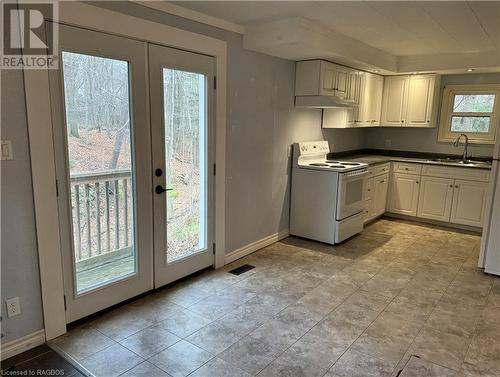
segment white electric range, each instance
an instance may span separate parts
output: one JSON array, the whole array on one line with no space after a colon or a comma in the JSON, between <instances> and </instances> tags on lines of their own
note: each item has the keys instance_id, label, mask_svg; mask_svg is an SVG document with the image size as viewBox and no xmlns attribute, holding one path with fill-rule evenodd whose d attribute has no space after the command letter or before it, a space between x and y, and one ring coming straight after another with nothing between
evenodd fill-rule
<instances>
[{"instance_id":1,"label":"white electric range","mask_svg":"<svg viewBox=\"0 0 500 377\"><path fill-rule=\"evenodd\" d=\"M328 159L329 147L328 141L302 142L293 144L293 158L291 190L290 234L332 244L341 242L363 230L364 216L364 200L363 195L366 182L368 164L337 159L332 160Z\"/></svg>"}]
</instances>

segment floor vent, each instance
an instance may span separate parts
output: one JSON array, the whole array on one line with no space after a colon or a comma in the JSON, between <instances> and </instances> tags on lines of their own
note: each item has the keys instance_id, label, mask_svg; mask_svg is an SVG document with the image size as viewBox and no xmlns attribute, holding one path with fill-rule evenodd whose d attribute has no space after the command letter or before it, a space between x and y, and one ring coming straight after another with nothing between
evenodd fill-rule
<instances>
[{"instance_id":1,"label":"floor vent","mask_svg":"<svg viewBox=\"0 0 500 377\"><path fill-rule=\"evenodd\" d=\"M243 265L228 272L235 275L240 275L246 272L255 268L255 266L254 266L246 264L244 265Z\"/></svg>"}]
</instances>

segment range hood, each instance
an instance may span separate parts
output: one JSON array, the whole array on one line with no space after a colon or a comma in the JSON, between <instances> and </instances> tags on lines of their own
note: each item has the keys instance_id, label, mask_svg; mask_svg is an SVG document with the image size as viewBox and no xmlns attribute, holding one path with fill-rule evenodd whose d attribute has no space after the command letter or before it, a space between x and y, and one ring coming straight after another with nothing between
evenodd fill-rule
<instances>
[{"instance_id":1,"label":"range hood","mask_svg":"<svg viewBox=\"0 0 500 377\"><path fill-rule=\"evenodd\" d=\"M345 100L341 98L333 96L321 95L310 95L308 96L295 96L295 106L298 108L351 108L359 106L354 102Z\"/></svg>"}]
</instances>

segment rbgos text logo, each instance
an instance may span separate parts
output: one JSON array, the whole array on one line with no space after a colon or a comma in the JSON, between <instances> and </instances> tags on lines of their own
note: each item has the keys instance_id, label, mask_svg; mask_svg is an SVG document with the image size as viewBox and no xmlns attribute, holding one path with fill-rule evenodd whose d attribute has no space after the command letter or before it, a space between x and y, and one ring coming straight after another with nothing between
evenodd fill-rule
<instances>
[{"instance_id":1,"label":"rbgos text logo","mask_svg":"<svg viewBox=\"0 0 500 377\"><path fill-rule=\"evenodd\" d=\"M1 60L0 65L2 69L58 69L58 64L57 54L58 48L58 26L57 22L58 10L58 6L57 2L23 2L15 3L2 1L1 9L2 13L3 29L3 33L1 51ZM44 22L45 19L51 20L54 22Z\"/></svg>"}]
</instances>

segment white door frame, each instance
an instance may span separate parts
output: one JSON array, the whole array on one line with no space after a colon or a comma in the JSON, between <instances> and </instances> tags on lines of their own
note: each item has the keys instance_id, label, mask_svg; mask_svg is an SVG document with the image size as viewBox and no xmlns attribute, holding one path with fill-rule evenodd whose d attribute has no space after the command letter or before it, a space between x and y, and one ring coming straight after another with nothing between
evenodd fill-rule
<instances>
[{"instance_id":1,"label":"white door frame","mask_svg":"<svg viewBox=\"0 0 500 377\"><path fill-rule=\"evenodd\" d=\"M55 164L48 71L44 70L24 70L26 101L35 211L44 321L46 339L50 340L66 332L63 275L57 205ZM215 268L224 266L225 246L225 149L226 127L226 79L227 47L224 41L90 5L77 2L59 2L59 20L50 20L65 24L132 38L162 45L214 56L216 63L217 89L216 93L215 132L217 174L215 178L215 240L216 244L215 261Z\"/></svg>"}]
</instances>

